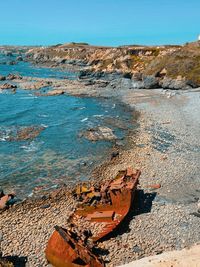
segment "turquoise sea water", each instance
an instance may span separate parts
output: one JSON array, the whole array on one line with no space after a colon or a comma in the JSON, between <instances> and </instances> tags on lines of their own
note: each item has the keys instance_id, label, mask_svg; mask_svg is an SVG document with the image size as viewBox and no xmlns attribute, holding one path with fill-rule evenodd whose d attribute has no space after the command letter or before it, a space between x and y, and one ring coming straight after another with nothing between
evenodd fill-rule
<instances>
[{"instance_id":1,"label":"turquoise sea water","mask_svg":"<svg viewBox=\"0 0 200 267\"><path fill-rule=\"evenodd\" d=\"M115 104L108 100L103 100L91 98L82 98L63 95L50 97L34 96L34 91L17 90L16 94L3 91L0 95L0 187L7 191L11 190L15 190L20 197L32 194L33 190L42 189L47 189L58 186L63 183L70 183L76 181L88 179L93 168L107 157L113 144L107 141L91 142L83 138L79 138L79 133L83 130L97 126L107 126L113 129L118 137L123 137L126 131L117 127L114 123L110 124L110 121L122 121L128 128L130 115L119 104ZM21 62L16 65L0 65L0 75L5 75L9 73L18 73L25 76L50 77L56 78L69 77L74 78L76 74L54 69L43 68L39 68L32 66L28 63ZM9 134L14 132L20 127L27 127L30 126L43 126L44 130L37 137L32 140L20 141L8 141ZM0 57L0 62L6 59Z\"/></svg>"}]
</instances>

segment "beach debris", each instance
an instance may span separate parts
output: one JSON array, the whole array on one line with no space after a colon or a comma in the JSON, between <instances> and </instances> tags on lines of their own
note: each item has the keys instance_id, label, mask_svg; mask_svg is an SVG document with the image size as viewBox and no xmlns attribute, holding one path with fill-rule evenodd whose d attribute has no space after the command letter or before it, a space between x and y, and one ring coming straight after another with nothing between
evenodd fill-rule
<instances>
[{"instance_id":1,"label":"beach debris","mask_svg":"<svg viewBox=\"0 0 200 267\"><path fill-rule=\"evenodd\" d=\"M74 195L77 199L79 201L79 205L77 209L71 219L75 223L78 219L77 217L81 218L82 221L98 222L104 223L103 228L92 237L95 242L99 241L106 237L109 233L113 232L117 227L123 220L128 213L133 203L136 187L137 189L138 180L141 173L139 170L134 170L131 168L127 168L126 170L120 171L118 173L114 179L106 182L98 187L93 185L89 188L84 184L78 186Z\"/></svg>"},{"instance_id":2,"label":"beach debris","mask_svg":"<svg viewBox=\"0 0 200 267\"><path fill-rule=\"evenodd\" d=\"M79 202L77 208L74 212L68 219L68 223L70 223L70 227L65 229L57 226L56 227L49 241L45 252L47 260L55 267L66 266L103 266L102 262L97 257L93 252L94 244L102 241L110 236L122 222L129 212L134 203L134 198L137 187L139 177L141 173L139 170L134 170L130 168L125 169L127 170L119 171L114 179L107 181L99 186L91 184L82 183L78 185L76 189L72 192L75 199Z\"/></svg>"},{"instance_id":3,"label":"beach debris","mask_svg":"<svg viewBox=\"0 0 200 267\"><path fill-rule=\"evenodd\" d=\"M11 205L13 205L15 201L14 198L15 198L15 194L13 193L8 194L4 194L3 190L0 190L0 210L4 210L5 209Z\"/></svg>"},{"instance_id":4,"label":"beach debris","mask_svg":"<svg viewBox=\"0 0 200 267\"><path fill-rule=\"evenodd\" d=\"M75 267L81 266L96 267L103 267L104 265L103 261L99 258L92 252L93 246L90 248L87 243L87 241L90 235L88 231L85 235L81 238L78 234L73 228L69 229L65 229L59 226L55 226L55 230L54 232L49 240L45 253L47 259L53 266L58 267L70 267L68 266Z\"/></svg>"}]
</instances>

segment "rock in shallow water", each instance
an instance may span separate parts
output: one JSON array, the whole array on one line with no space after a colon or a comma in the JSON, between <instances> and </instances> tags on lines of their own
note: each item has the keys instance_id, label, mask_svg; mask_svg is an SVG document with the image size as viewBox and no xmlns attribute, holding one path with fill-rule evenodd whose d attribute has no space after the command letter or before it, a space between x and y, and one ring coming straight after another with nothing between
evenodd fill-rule
<instances>
[{"instance_id":1,"label":"rock in shallow water","mask_svg":"<svg viewBox=\"0 0 200 267\"><path fill-rule=\"evenodd\" d=\"M5 84L1 84L0 87L1 90L14 89L18 88L16 87L18 86L8 83L3 83Z\"/></svg>"},{"instance_id":2,"label":"rock in shallow water","mask_svg":"<svg viewBox=\"0 0 200 267\"><path fill-rule=\"evenodd\" d=\"M117 138L115 134L114 136L113 130L107 127L97 127L95 128L89 129L82 133L80 136L84 136L87 139L91 141L107 140L109 141L116 140Z\"/></svg>"},{"instance_id":3,"label":"rock in shallow water","mask_svg":"<svg viewBox=\"0 0 200 267\"><path fill-rule=\"evenodd\" d=\"M27 127L13 127L9 129L2 129L0 132L0 138L4 139L4 141L19 141L33 139L39 135L41 131L42 131L46 128L42 126L29 126Z\"/></svg>"}]
</instances>

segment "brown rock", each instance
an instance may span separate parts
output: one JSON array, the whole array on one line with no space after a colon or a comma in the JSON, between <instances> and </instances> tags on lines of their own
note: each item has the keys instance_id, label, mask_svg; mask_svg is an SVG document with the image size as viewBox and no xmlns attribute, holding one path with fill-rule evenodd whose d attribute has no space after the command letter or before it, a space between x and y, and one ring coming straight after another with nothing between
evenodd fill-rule
<instances>
[{"instance_id":1,"label":"brown rock","mask_svg":"<svg viewBox=\"0 0 200 267\"><path fill-rule=\"evenodd\" d=\"M17 132L15 133L6 140L11 141L20 141L24 140L33 139L39 135L41 131L42 131L46 128L42 126L31 126L29 127L25 127L17 130Z\"/></svg>"},{"instance_id":2,"label":"brown rock","mask_svg":"<svg viewBox=\"0 0 200 267\"><path fill-rule=\"evenodd\" d=\"M17 87L17 86L9 83L5 83L0 85L0 89L4 90L11 89L16 89Z\"/></svg>"}]
</instances>

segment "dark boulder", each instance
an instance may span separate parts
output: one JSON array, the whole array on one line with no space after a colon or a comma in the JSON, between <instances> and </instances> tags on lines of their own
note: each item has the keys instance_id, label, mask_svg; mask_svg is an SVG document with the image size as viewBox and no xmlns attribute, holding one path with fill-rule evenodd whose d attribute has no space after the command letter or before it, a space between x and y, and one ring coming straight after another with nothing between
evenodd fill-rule
<instances>
[{"instance_id":1,"label":"dark boulder","mask_svg":"<svg viewBox=\"0 0 200 267\"><path fill-rule=\"evenodd\" d=\"M18 61L23 61L23 57L21 56L19 56L15 59Z\"/></svg>"},{"instance_id":2,"label":"dark boulder","mask_svg":"<svg viewBox=\"0 0 200 267\"><path fill-rule=\"evenodd\" d=\"M144 88L148 89L159 88L159 85L158 78L154 77L156 76L150 75L146 75L148 76L143 76L143 80L142 78L143 82Z\"/></svg>"},{"instance_id":3,"label":"dark boulder","mask_svg":"<svg viewBox=\"0 0 200 267\"><path fill-rule=\"evenodd\" d=\"M159 85L160 83L160 87L162 87L164 89L171 89L176 90L181 89L185 90L183 89L190 89L191 87L192 86L188 85L186 80L184 79L179 78L175 79L170 78L166 77L164 79L160 80Z\"/></svg>"},{"instance_id":4,"label":"dark boulder","mask_svg":"<svg viewBox=\"0 0 200 267\"><path fill-rule=\"evenodd\" d=\"M123 76L123 78L131 79L132 78L132 74L130 73L124 73Z\"/></svg>"},{"instance_id":5,"label":"dark boulder","mask_svg":"<svg viewBox=\"0 0 200 267\"><path fill-rule=\"evenodd\" d=\"M88 70L81 70L79 73L78 78L81 79L87 78L91 76L93 74L92 71Z\"/></svg>"},{"instance_id":6,"label":"dark boulder","mask_svg":"<svg viewBox=\"0 0 200 267\"><path fill-rule=\"evenodd\" d=\"M15 61L11 61L6 64L10 65L16 65L18 63Z\"/></svg>"}]
</instances>

